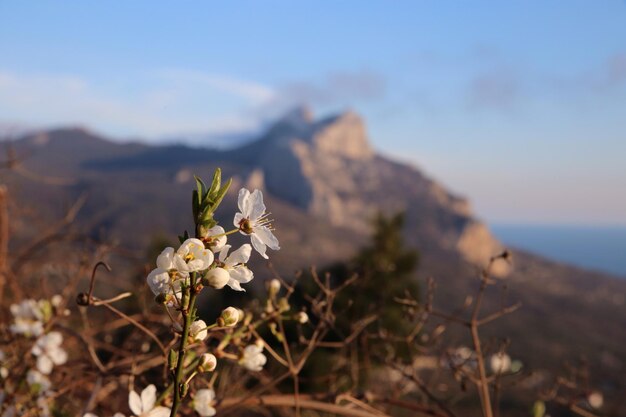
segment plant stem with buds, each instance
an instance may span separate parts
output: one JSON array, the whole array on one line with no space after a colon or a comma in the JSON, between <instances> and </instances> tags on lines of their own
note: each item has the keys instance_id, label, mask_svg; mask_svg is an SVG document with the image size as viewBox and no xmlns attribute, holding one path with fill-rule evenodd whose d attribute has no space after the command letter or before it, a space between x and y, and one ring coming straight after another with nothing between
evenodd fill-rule
<instances>
[{"instance_id":1,"label":"plant stem with buds","mask_svg":"<svg viewBox=\"0 0 626 417\"><path fill-rule=\"evenodd\" d=\"M183 306L181 313L184 321L181 339L179 344L178 355L173 384L174 391L173 402L170 417L175 417L178 410L186 394L187 388L187 383L183 381L184 377L184 362L191 324L195 315L195 303L197 294L195 290L196 282L196 273L191 274L191 286L184 291L185 295L183 298L188 298L189 302L187 307Z\"/></svg>"}]
</instances>

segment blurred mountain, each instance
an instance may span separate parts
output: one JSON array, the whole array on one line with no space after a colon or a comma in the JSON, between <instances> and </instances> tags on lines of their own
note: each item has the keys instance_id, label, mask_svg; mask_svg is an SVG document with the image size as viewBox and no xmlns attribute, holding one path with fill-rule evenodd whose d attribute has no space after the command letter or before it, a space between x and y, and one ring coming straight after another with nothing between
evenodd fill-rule
<instances>
[{"instance_id":1,"label":"blurred mountain","mask_svg":"<svg viewBox=\"0 0 626 417\"><path fill-rule=\"evenodd\" d=\"M189 203L194 173L208 179L214 168L221 167L225 176L232 176L235 182L219 213L221 222L231 224L236 207L236 192L240 186L263 189L283 250L271 254L273 264L284 274L309 265L322 265L350 257L366 240L370 232L369 221L377 210L406 213L406 239L422 253L421 277L432 275L439 282L435 302L445 306L459 305L478 285L476 265L483 265L503 248L486 226L475 218L466 199L454 194L416 168L382 157L370 146L363 120L356 113L348 112L318 120L305 108L298 108L281 118L257 139L230 150L195 148L186 145L152 146L137 143L119 144L81 129L59 129L30 134L11 143L28 177L14 171L2 175L19 209L27 208L33 222L13 225L26 229L19 236L34 235L60 216L73 200L84 194L89 196L76 224L92 237L135 250L144 248L157 236L174 236L184 229L192 230ZM622 348L626 338L626 281L552 262L530 254L514 251L514 269L508 274L508 265L500 264L499 272L510 290L493 294L484 306L492 312L510 302L521 300L524 308L494 324L493 333L514 338L511 352L533 363L553 367L566 357L588 354L596 368L608 376L613 387L625 388L626 351Z\"/></svg>"}]
</instances>

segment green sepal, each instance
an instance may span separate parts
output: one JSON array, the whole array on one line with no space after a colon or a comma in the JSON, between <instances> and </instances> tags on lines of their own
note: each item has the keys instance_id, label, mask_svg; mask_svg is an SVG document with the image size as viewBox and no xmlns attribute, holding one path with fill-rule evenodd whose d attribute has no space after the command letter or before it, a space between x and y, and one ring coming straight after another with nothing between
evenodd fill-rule
<instances>
[{"instance_id":1,"label":"green sepal","mask_svg":"<svg viewBox=\"0 0 626 417\"><path fill-rule=\"evenodd\" d=\"M181 245L184 241L186 241L190 237L188 232L186 229L183 235L179 235L178 238Z\"/></svg>"}]
</instances>

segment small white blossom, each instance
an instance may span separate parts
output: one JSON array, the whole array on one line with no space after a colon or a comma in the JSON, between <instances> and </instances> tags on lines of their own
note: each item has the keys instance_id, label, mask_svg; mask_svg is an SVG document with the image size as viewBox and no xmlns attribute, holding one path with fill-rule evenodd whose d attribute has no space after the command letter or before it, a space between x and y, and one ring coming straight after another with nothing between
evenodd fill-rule
<instances>
[{"instance_id":1,"label":"small white blossom","mask_svg":"<svg viewBox=\"0 0 626 417\"><path fill-rule=\"evenodd\" d=\"M269 226L271 222L268 218L269 213L266 213L266 208L263 202L263 196L261 190L254 190L251 194L247 189L243 188L239 191L238 200L238 205L240 212L235 215L233 223L239 229L242 234L250 235L252 245L257 252L267 259L266 250L266 246L273 250L280 250L278 239L273 234Z\"/></svg>"},{"instance_id":2,"label":"small white blossom","mask_svg":"<svg viewBox=\"0 0 626 417\"><path fill-rule=\"evenodd\" d=\"M207 285L211 286L213 288L218 289L222 289L229 282L230 278L230 274L225 269L220 267L216 267L208 271L205 276L203 281Z\"/></svg>"},{"instance_id":3,"label":"small white blossom","mask_svg":"<svg viewBox=\"0 0 626 417\"><path fill-rule=\"evenodd\" d=\"M296 317L298 322L301 324L306 324L309 320L309 318L306 312L302 311L298 313L297 317Z\"/></svg>"},{"instance_id":4,"label":"small white blossom","mask_svg":"<svg viewBox=\"0 0 626 417\"><path fill-rule=\"evenodd\" d=\"M217 359L214 355L209 353L206 353L201 356L199 367L201 371L206 372L211 372L215 370L217 365Z\"/></svg>"},{"instance_id":5,"label":"small white blossom","mask_svg":"<svg viewBox=\"0 0 626 417\"><path fill-rule=\"evenodd\" d=\"M39 413L38 415L42 417L51 417L50 407L48 399L46 396L40 396L36 399L36 403L39 409Z\"/></svg>"},{"instance_id":6,"label":"small white blossom","mask_svg":"<svg viewBox=\"0 0 626 417\"><path fill-rule=\"evenodd\" d=\"M150 272L147 278L147 282L150 288L155 295L162 294L178 294L180 291L180 280L188 280L189 273L177 270L174 263L174 259L176 255L174 249L170 247L164 249L158 257L156 262L157 268Z\"/></svg>"},{"instance_id":7,"label":"small white blossom","mask_svg":"<svg viewBox=\"0 0 626 417\"><path fill-rule=\"evenodd\" d=\"M271 295L275 295L280 291L281 285L280 281L277 279L275 278L271 280L269 284L269 291Z\"/></svg>"},{"instance_id":8,"label":"small white blossom","mask_svg":"<svg viewBox=\"0 0 626 417\"><path fill-rule=\"evenodd\" d=\"M588 395L587 400L589 404L592 408L597 409L601 408L604 402L603 394L597 391L593 391Z\"/></svg>"},{"instance_id":9,"label":"small white blossom","mask_svg":"<svg viewBox=\"0 0 626 417\"><path fill-rule=\"evenodd\" d=\"M15 334L21 334L28 337L35 337L43 334L44 322L46 321L45 302L44 300L38 301L31 299L27 299L18 304L12 304L10 307L11 312L14 317L14 322L10 327L11 332Z\"/></svg>"},{"instance_id":10,"label":"small white blossom","mask_svg":"<svg viewBox=\"0 0 626 417\"><path fill-rule=\"evenodd\" d=\"M231 247L230 245L225 245L219 255L220 268L215 268L224 270L228 273L229 277L227 285L234 290L241 291L245 291L240 285L250 282L254 277L253 272L245 265L248 261L251 255L252 249L249 244L244 244L238 249L234 251L229 255L228 253Z\"/></svg>"},{"instance_id":11,"label":"small white blossom","mask_svg":"<svg viewBox=\"0 0 626 417\"><path fill-rule=\"evenodd\" d=\"M67 360L67 354L61 346L63 339L63 337L61 333L54 331L40 337L32 348L31 353L37 357L37 368L42 374L49 375L51 372L54 365L59 365L64 364Z\"/></svg>"},{"instance_id":12,"label":"small white blossom","mask_svg":"<svg viewBox=\"0 0 626 417\"><path fill-rule=\"evenodd\" d=\"M213 416L217 413L213 406L215 403L215 392L211 389L199 389L195 394L193 400L193 405L194 409L200 416L204 417L208 417Z\"/></svg>"},{"instance_id":13,"label":"small white blossom","mask_svg":"<svg viewBox=\"0 0 626 417\"><path fill-rule=\"evenodd\" d=\"M27 382L29 386L37 388L37 392L47 392L51 387L51 383L49 379L43 374L36 370L32 369L27 372Z\"/></svg>"},{"instance_id":14,"label":"small white blossom","mask_svg":"<svg viewBox=\"0 0 626 417\"><path fill-rule=\"evenodd\" d=\"M5 360L6 362L6 357L5 353L1 350L0 351L0 377L1 379L5 379L7 378L9 373L8 369L4 366ZM2 403L2 401L0 401L0 406Z\"/></svg>"},{"instance_id":15,"label":"small white blossom","mask_svg":"<svg viewBox=\"0 0 626 417\"><path fill-rule=\"evenodd\" d=\"M212 252L204 247L204 243L200 240L195 238L191 238L184 241L173 257L173 262L176 269L177 270L184 273L188 273L206 270L210 267L214 260L214 256Z\"/></svg>"},{"instance_id":16,"label":"small white blossom","mask_svg":"<svg viewBox=\"0 0 626 417\"><path fill-rule=\"evenodd\" d=\"M240 319L239 310L231 306L223 310L220 317L223 319L224 323L225 326L230 327L235 326L238 322Z\"/></svg>"},{"instance_id":17,"label":"small white blossom","mask_svg":"<svg viewBox=\"0 0 626 417\"><path fill-rule=\"evenodd\" d=\"M217 253L222 250L222 249L227 242L227 236L225 235L225 231L223 227L219 226L214 226L207 231L207 236L206 240L211 250L215 253Z\"/></svg>"},{"instance_id":18,"label":"small white blossom","mask_svg":"<svg viewBox=\"0 0 626 417\"><path fill-rule=\"evenodd\" d=\"M510 356L503 352L499 352L491 356L490 360L490 364L491 368L494 373L499 374L504 373L509 371L511 367L511 360Z\"/></svg>"},{"instance_id":19,"label":"small white blossom","mask_svg":"<svg viewBox=\"0 0 626 417\"><path fill-rule=\"evenodd\" d=\"M169 417L171 410L168 408L160 406L156 406L156 387L151 384L144 389L141 393L141 396L134 391L130 391L129 396L129 407L136 417Z\"/></svg>"},{"instance_id":20,"label":"small white blossom","mask_svg":"<svg viewBox=\"0 0 626 417\"><path fill-rule=\"evenodd\" d=\"M473 350L466 346L459 346L449 352L448 362L443 364L445 366L455 368L464 368L466 367L472 369L476 368L477 364L476 354Z\"/></svg>"},{"instance_id":21,"label":"small white blossom","mask_svg":"<svg viewBox=\"0 0 626 417\"><path fill-rule=\"evenodd\" d=\"M63 299L61 295L59 294L55 294L57 295L52 296L50 301L51 301L52 306L56 308L59 308L63 302Z\"/></svg>"},{"instance_id":22,"label":"small white blossom","mask_svg":"<svg viewBox=\"0 0 626 417\"><path fill-rule=\"evenodd\" d=\"M262 353L263 347L256 344L246 346L244 350L243 355L239 362L242 366L251 371L261 371L267 360L266 356Z\"/></svg>"},{"instance_id":23,"label":"small white blossom","mask_svg":"<svg viewBox=\"0 0 626 417\"><path fill-rule=\"evenodd\" d=\"M191 325L189 330L191 338L195 341L203 341L207 336L207 324L202 320L195 320Z\"/></svg>"},{"instance_id":24,"label":"small white blossom","mask_svg":"<svg viewBox=\"0 0 626 417\"><path fill-rule=\"evenodd\" d=\"M91 413L86 413L82 416L85 417L99 417L95 414ZM116 413L112 416L115 417L125 417L124 414L120 413Z\"/></svg>"}]
</instances>

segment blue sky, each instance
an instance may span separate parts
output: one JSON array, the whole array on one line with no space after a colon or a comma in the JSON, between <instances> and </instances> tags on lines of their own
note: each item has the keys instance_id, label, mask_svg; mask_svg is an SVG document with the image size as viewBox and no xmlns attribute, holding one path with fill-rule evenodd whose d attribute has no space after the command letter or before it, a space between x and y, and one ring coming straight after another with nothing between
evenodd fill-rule
<instances>
[{"instance_id":1,"label":"blue sky","mask_svg":"<svg viewBox=\"0 0 626 417\"><path fill-rule=\"evenodd\" d=\"M300 1L176 2L18 1L0 0L0 126L9 131L15 126L83 125L120 139L138 137L155 142L182 135L226 136L259 128L295 104L309 103L318 115L351 108L365 116L373 145L385 154L416 164L473 202L479 216L491 222L524 223L626 224L626 2L622 0L512 1Z\"/></svg>"}]
</instances>

